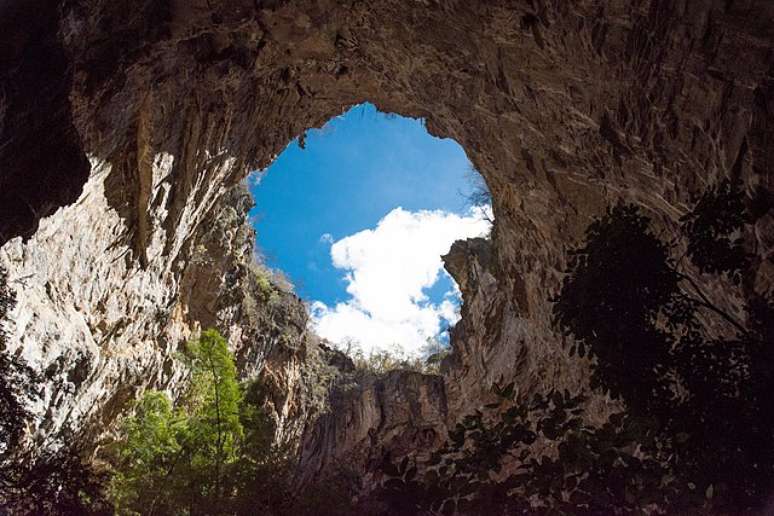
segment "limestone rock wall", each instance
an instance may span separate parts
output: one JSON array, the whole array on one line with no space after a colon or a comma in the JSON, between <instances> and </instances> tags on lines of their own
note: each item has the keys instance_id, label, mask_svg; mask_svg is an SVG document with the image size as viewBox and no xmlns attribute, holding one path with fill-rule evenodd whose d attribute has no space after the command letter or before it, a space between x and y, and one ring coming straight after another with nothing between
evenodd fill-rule
<instances>
[{"instance_id":1,"label":"limestone rock wall","mask_svg":"<svg viewBox=\"0 0 774 516\"><path fill-rule=\"evenodd\" d=\"M15 27L35 27L37 38L13 27L3 33L0 109L0 184L15 203L12 215L2 217L2 238L29 234L41 218L74 199L88 177L81 200L46 220L26 245L13 240L2 250L17 279L36 274L24 291L17 316L22 353L36 360L46 355L47 343L60 333L74 352L87 349L115 379L142 369L142 382L176 374L163 368L175 341L190 331L185 295L197 277L186 276L201 220L249 170L265 167L292 138L358 102L370 100L386 111L424 118L431 133L457 139L491 188L497 224L491 245L469 244L446 259L460 279L476 273L467 286L465 316L454 336L455 355L444 375L447 412L453 419L485 400L494 381L515 379L521 392L554 386L583 390L585 364L566 356L551 324L549 298L557 288L567 248L606 204L622 198L640 204L669 235L695 195L723 177L739 177L749 192L763 191L769 210L747 237L747 247L757 258L745 275L747 292L768 290L774 280L774 215L771 204L774 151L774 5L768 0L479 0L254 1L242 0L81 0L41 5L15 0L3 7ZM104 411L91 401L114 396L126 382L94 383L88 377L68 394L79 414ZM320 451L333 457L362 445L374 418L346 418L348 443ZM722 294L718 286L705 287L725 309L738 312L742 301ZM52 390L38 408L59 422L64 416ZM152 317L159 307L173 311L172 323L162 327ZM54 142L62 143L59 160L45 161ZM77 214L83 204L98 203L88 218ZM101 286L88 284L94 274L113 279ZM36 103L31 91L45 85L44 102ZM196 317L213 318L209 299ZM57 374L92 368L76 368L74 357ZM345 412L371 403L354 401Z\"/></svg>"},{"instance_id":2,"label":"limestone rock wall","mask_svg":"<svg viewBox=\"0 0 774 516\"><path fill-rule=\"evenodd\" d=\"M299 485L329 475L341 475L347 477L360 477L360 487L367 490L375 484L370 481L387 456L398 457L411 454L421 460L427 460L431 452L443 444L447 434L447 422L454 419L454 415L448 413L445 383L443 377L408 371L392 371L381 377L365 372L339 370L325 411L317 418L309 420L302 438L297 471Z\"/></svg>"},{"instance_id":3,"label":"limestone rock wall","mask_svg":"<svg viewBox=\"0 0 774 516\"><path fill-rule=\"evenodd\" d=\"M17 290L18 304L12 316L14 323L11 352L18 352L37 370L44 373L43 391L34 412L40 417L38 438L56 434L66 422L77 429L93 416L109 422L141 386L172 384L180 373L171 359L180 341L190 334L176 297L164 271L167 263L145 270L134 267L134 257L124 238L129 230L115 211L110 209L105 200L105 184L112 168L94 160L92 176L77 203L64 208L41 223L39 230L25 245L18 238L4 245L0 256L9 273L10 285ZM159 168L165 165L160 157Z\"/></svg>"},{"instance_id":4,"label":"limestone rock wall","mask_svg":"<svg viewBox=\"0 0 774 516\"><path fill-rule=\"evenodd\" d=\"M307 315L302 302L293 294L273 285L270 294L258 287L257 275L268 274L253 260L254 233L247 216L252 200L244 187L216 188L217 195L201 194L209 201L188 207L188 217L202 223L177 225L175 236L180 242L181 261L170 263L158 256L167 243L162 225L169 186L164 180L173 161L169 155L158 155L153 161L154 178L149 195L151 202L160 207L149 215L149 264L143 268L134 253L131 236L133 231L119 213L108 205L106 190L110 184L112 166L92 160L92 174L77 202L44 219L35 235L24 244L18 237L0 249L0 262L8 269L11 287L17 292L18 304L12 315L11 352L20 354L43 378L40 394L33 405L32 438L41 446L54 445L62 430L71 429L98 443L143 388L158 388L176 396L186 384L186 369L178 358L187 340L195 337L200 329L215 327L226 333L244 378L261 378L276 394L267 402L278 422L278 438L295 439L308 412L322 403L308 395L303 383L316 382L316 362L306 357L316 341L307 332Z\"/></svg>"}]
</instances>

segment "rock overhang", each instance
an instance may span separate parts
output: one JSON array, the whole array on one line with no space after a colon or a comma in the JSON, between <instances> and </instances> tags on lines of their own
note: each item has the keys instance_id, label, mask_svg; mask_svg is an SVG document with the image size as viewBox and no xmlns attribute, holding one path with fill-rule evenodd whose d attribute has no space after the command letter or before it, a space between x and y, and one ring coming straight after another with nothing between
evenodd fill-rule
<instances>
[{"instance_id":1,"label":"rock overhang","mask_svg":"<svg viewBox=\"0 0 774 516\"><path fill-rule=\"evenodd\" d=\"M471 282L454 361L447 377L449 411L459 414L479 403L493 382L512 377L527 390L538 383L577 389L585 382L582 368L562 353L551 324L549 294L558 285L567 247L580 237L587 223L610 203L624 198L644 206L668 235L695 195L725 176L739 178L748 190L772 190L774 87L773 5L766 0L732 3L605 2L405 2L377 0L357 3L297 1L271 2L172 2L87 0L79 3L28 4L12 19L41 35L37 38L19 37L25 31L5 30L0 107L0 169L2 189L0 238L34 235L37 221L76 200L88 178L99 176L106 202L98 208L117 215L113 226L83 247L95 264L120 259L122 274L146 274L148 283L169 285L158 292L174 312L187 302L185 269L170 266L190 259L208 217L250 170L265 168L291 139L366 99L383 110L426 119L430 133L458 140L491 188L497 225L485 267L461 261L455 268L486 270L487 282ZM764 290L773 284L771 207L755 228L757 260L749 273L753 289ZM67 235L48 234L51 244L33 242L53 256ZM107 243L128 249L125 254L97 256ZM99 313L99 299L76 301L86 312ZM158 163L157 156L172 156L171 162ZM102 329L83 329L104 338ZM66 291L66 278L53 278Z\"/></svg>"}]
</instances>

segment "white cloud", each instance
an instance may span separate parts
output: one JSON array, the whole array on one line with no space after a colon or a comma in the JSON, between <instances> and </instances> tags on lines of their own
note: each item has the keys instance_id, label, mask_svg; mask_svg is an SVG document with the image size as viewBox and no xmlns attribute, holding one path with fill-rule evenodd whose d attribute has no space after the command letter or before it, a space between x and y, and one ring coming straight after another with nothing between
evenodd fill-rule
<instances>
[{"instance_id":1,"label":"white cloud","mask_svg":"<svg viewBox=\"0 0 774 516\"><path fill-rule=\"evenodd\" d=\"M397 207L384 217L374 229L365 230L336 241L331 248L332 262L338 268L347 271L345 278L350 299L331 308L318 301L313 303L311 309L313 323L318 334L334 342L352 340L359 343L366 353L379 350L392 350L397 346L404 354L418 355L428 338L438 334L444 320L454 324L459 317L455 301L458 293L450 291L439 305L431 303L424 291L436 283L443 271L440 255L447 253L454 240L484 235L489 230L488 211L477 208L463 216L441 211L410 212Z\"/></svg>"},{"instance_id":2,"label":"white cloud","mask_svg":"<svg viewBox=\"0 0 774 516\"><path fill-rule=\"evenodd\" d=\"M335 241L330 233L325 233L320 236L320 237L319 241L322 243L326 243L331 244Z\"/></svg>"},{"instance_id":3,"label":"white cloud","mask_svg":"<svg viewBox=\"0 0 774 516\"><path fill-rule=\"evenodd\" d=\"M253 170L248 176L246 180L248 186L251 190L259 186L261 182L265 175L265 170Z\"/></svg>"}]
</instances>

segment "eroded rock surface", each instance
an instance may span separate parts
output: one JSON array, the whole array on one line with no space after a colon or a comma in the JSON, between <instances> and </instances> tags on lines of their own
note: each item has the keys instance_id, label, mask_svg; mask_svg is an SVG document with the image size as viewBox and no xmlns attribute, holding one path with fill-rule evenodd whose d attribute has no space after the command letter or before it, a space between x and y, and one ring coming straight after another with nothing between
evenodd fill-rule
<instances>
[{"instance_id":1,"label":"eroded rock surface","mask_svg":"<svg viewBox=\"0 0 774 516\"><path fill-rule=\"evenodd\" d=\"M745 274L746 292L763 292L774 286L774 215L770 201L774 156L774 5L768 0L713 1L538 0L534 1L217 1L85 0L47 5L33 26L42 37L33 38L18 30L4 31L0 101L0 184L13 213L1 216L0 236L30 235L39 219L74 199L88 177L79 200L44 221L27 243L12 239L1 251L20 293L16 332L20 351L53 379L37 407L44 435L64 422L110 417L138 385L176 385L171 355L197 325L215 323L228 329L247 369L270 363L279 338L252 320L242 293L230 299L233 263L247 252L244 242L230 245L241 224L205 227L205 220L220 220L214 207L237 203L228 193L250 170L265 167L290 140L354 104L367 99L386 111L425 118L432 134L457 139L490 186L497 223L492 241L456 245L446 260L465 293L464 316L454 335L454 355L443 372L444 397L421 397L438 380L396 376L357 389L358 395L334 403L337 412L306 433L314 469L351 453L365 458L374 427L379 440L404 435L383 433L389 420L405 429L424 428L423 417L437 430L487 399L494 381L516 381L520 393L553 387L585 390L586 362L566 355L551 324L549 297L556 292L567 250L595 214L620 198L637 203L655 219L664 235L670 235L696 195L726 176L740 179L748 192L762 191L768 205L745 242L755 259ZM304 316L291 306L292 342L274 373L278 385L304 391ZM722 308L741 315L742 302L709 283L705 289ZM38 12L20 1L7 3L17 23L31 22ZM212 269L196 264L199 243L215 250ZM402 406L415 396L424 401L409 426ZM607 402L600 398L589 410L590 419L604 415ZM391 385L407 398L377 395L379 385ZM53 48L60 58L43 66L37 57ZM67 157L48 164L53 140ZM390 400L389 416L374 416L376 405ZM40 95L46 102L34 102L29 91L47 86ZM284 407L278 411L296 419L303 413ZM278 394L277 406L290 407Z\"/></svg>"},{"instance_id":2,"label":"eroded rock surface","mask_svg":"<svg viewBox=\"0 0 774 516\"><path fill-rule=\"evenodd\" d=\"M42 445L56 438L64 428L83 431L93 440L103 435L143 388L160 388L176 396L186 384L186 369L179 358L186 342L201 329L218 326L228 337L244 378L261 378L271 396L267 402L278 420L278 438L297 439L308 413L322 408L324 400L305 387L318 384L324 361L316 347L317 338L307 332L308 314L297 296L268 282L268 272L254 261L254 232L246 216L253 202L245 188L238 186L210 197L210 202L190 207L189 217L205 221L201 225L178 225L181 260L172 264L157 258L166 242L158 224L152 233L149 266L142 269L133 253L125 220L107 204L105 189L110 179L110 167L94 162L92 176L78 202L43 220L37 233L26 244L15 238L1 249L0 259L10 272L11 287L16 288L19 302L13 314L12 352L18 353L45 378L35 406L33 437ZM162 204L169 190L163 180L173 159L161 155L154 160L155 182L151 191L153 202ZM151 213L154 221L165 211Z\"/></svg>"},{"instance_id":3,"label":"eroded rock surface","mask_svg":"<svg viewBox=\"0 0 774 516\"><path fill-rule=\"evenodd\" d=\"M327 411L311 423L303 437L303 447L300 451L298 471L300 484L327 475L365 475L360 481L364 487L376 485L368 480L377 472L387 456L400 457L410 454L426 460L431 452L445 441L449 417L444 378L410 371L392 371L380 377L367 372L340 370L328 403Z\"/></svg>"}]
</instances>

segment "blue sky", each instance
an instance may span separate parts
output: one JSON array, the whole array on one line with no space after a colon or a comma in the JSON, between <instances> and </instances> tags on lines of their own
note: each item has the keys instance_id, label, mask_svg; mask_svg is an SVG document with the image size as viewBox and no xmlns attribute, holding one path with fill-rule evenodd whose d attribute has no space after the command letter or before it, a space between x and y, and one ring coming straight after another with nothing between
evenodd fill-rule
<instances>
[{"instance_id":1,"label":"blue sky","mask_svg":"<svg viewBox=\"0 0 774 516\"><path fill-rule=\"evenodd\" d=\"M372 289L384 290L405 279L405 293L394 292L393 319L405 317L396 306L408 307L396 297L410 295L413 303L420 307L438 307L446 300L453 300L451 280L442 271L437 274L438 281L428 285L439 250L455 239L454 235L469 236L481 231L480 217L471 216L464 195L471 190L469 162L461 147L454 140L434 138L427 133L421 121L379 113L372 104L363 104L330 121L322 129L308 131L304 150L295 141L275 160L258 183L250 187L257 203L252 214L258 234L258 244L265 254L268 266L285 271L302 297L330 310L349 303L368 317L381 308L367 305ZM397 245L410 245L413 249L393 256L386 239ZM423 280L409 281L411 274L425 275ZM369 341L376 329L362 329ZM414 234L412 245L400 240ZM398 274L401 281L390 280L389 274Z\"/></svg>"}]
</instances>

